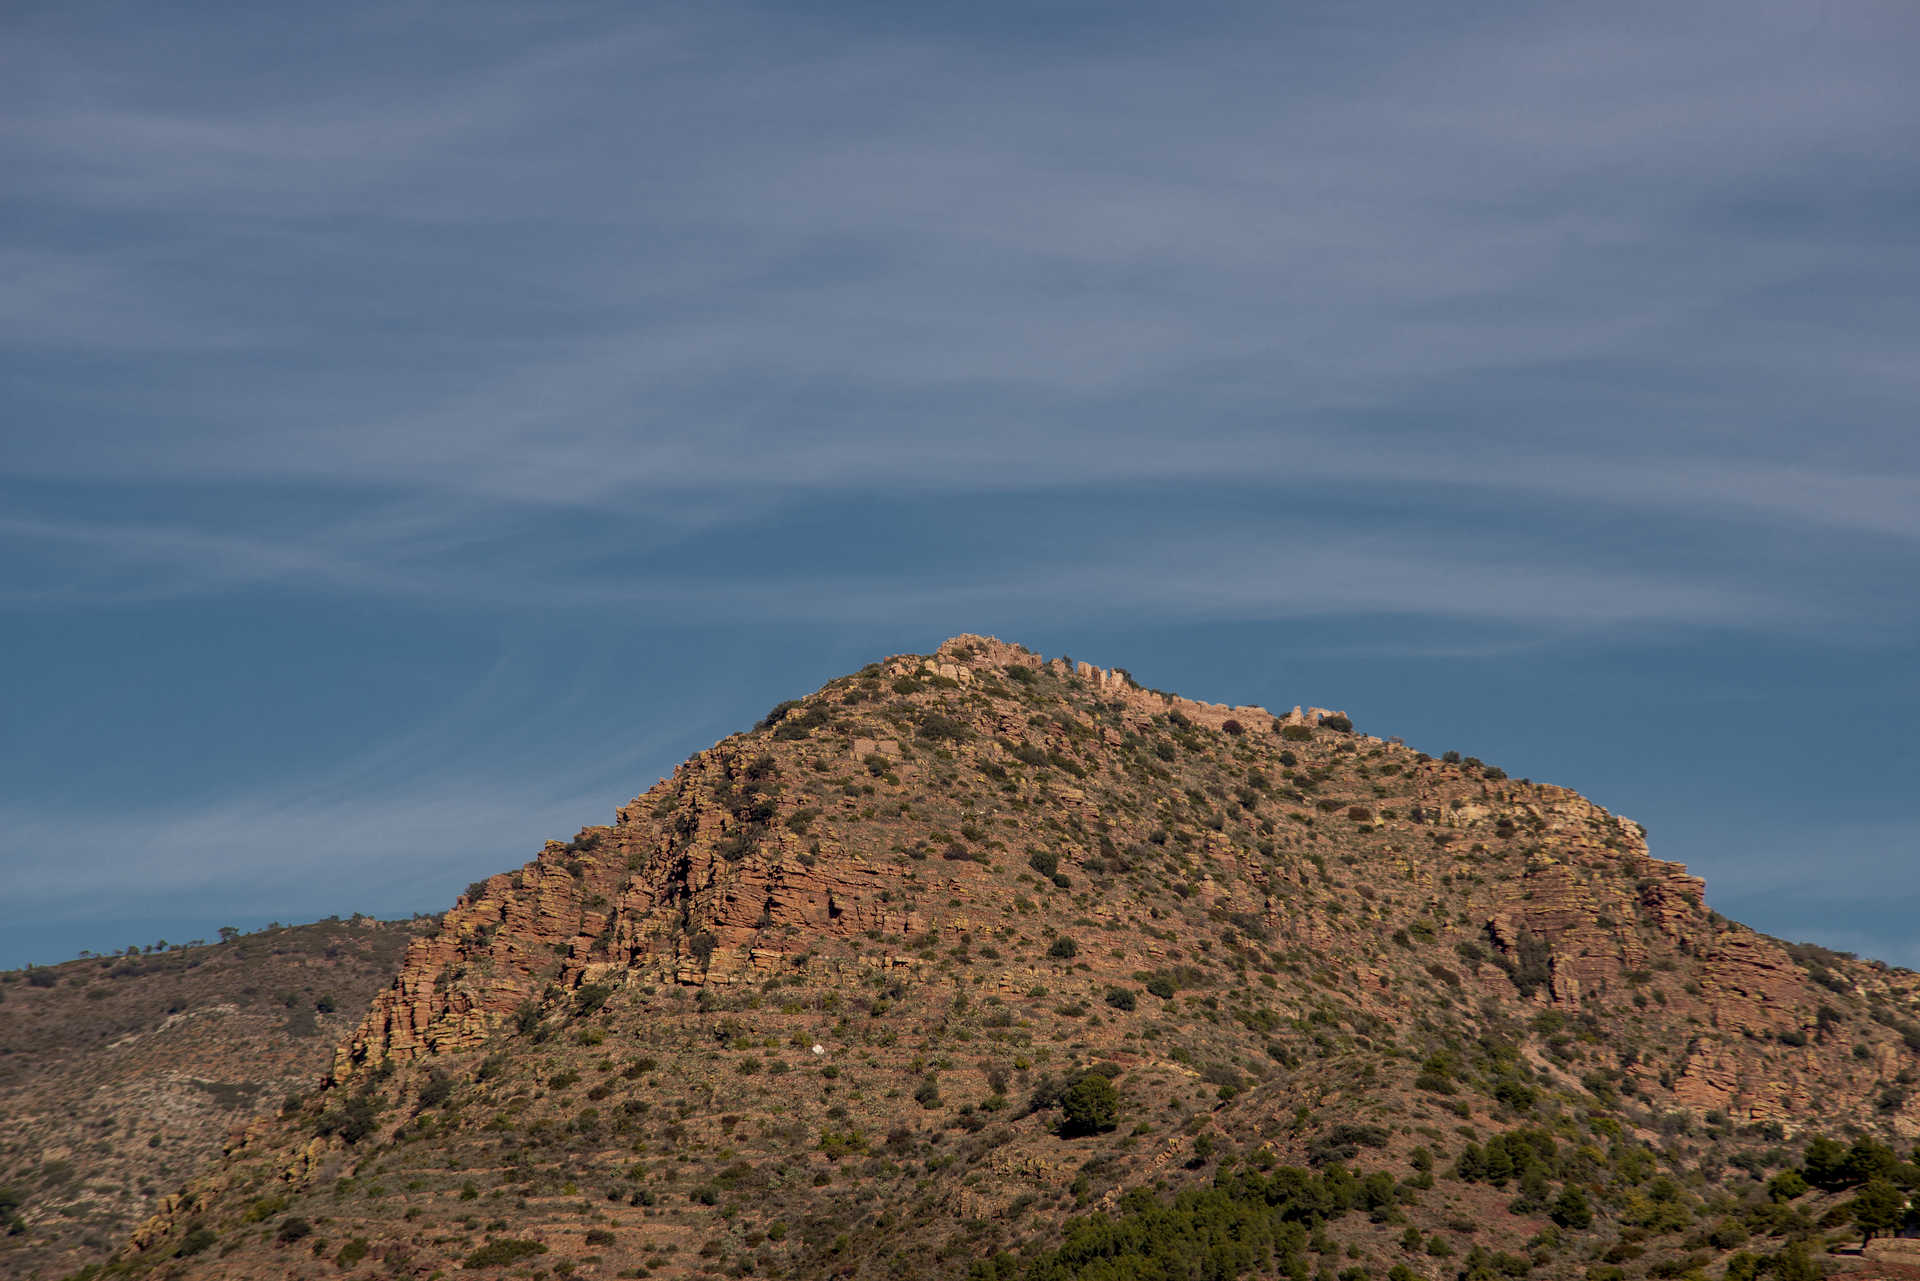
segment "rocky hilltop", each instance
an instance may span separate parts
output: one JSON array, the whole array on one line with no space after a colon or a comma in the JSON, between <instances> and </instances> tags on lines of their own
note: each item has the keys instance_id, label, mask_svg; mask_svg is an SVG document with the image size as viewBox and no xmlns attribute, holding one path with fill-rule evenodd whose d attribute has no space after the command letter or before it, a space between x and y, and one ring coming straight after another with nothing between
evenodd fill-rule
<instances>
[{"instance_id":1,"label":"rocky hilltop","mask_svg":"<svg viewBox=\"0 0 1920 1281\"><path fill-rule=\"evenodd\" d=\"M1129 675L964 635L926 656L895 656L775 709L756 727L700 753L600 826L469 888L340 1047L319 1090L250 1127L221 1163L178 1192L107 1266L113 1274L431 1276L459 1266L530 1276L1225 1277L1681 1276L1899 1267L1876 1201L1919 1182L1920 980L1912 973L1760 935L1709 910L1701 881L1649 852L1642 830L1570 791L1358 732L1341 712L1211 705L1140 687ZM1854 1224L1880 1238L1865 1255L1827 1258Z\"/></svg>"}]
</instances>

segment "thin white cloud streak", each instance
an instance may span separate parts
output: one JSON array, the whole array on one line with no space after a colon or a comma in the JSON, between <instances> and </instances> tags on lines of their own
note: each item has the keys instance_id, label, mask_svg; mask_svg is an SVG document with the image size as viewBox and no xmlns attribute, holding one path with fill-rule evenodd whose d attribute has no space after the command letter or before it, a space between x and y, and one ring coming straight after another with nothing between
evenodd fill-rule
<instances>
[{"instance_id":1,"label":"thin white cloud streak","mask_svg":"<svg viewBox=\"0 0 1920 1281\"><path fill-rule=\"evenodd\" d=\"M194 78L134 21L77 38L0 40L0 169L22 232L0 260L0 375L35 407L0 412L0 473L73 485L108 477L149 498L173 485L341 487L353 512L252 520L153 504L123 523L79 517L52 500L9 510L0 537L39 571L0 596L17 609L188 599L287 585L429 603L641 609L676 620L841 622L1304 618L1347 612L1486 621L1515 633L1880 624L1912 631L1913 606L1900 591L1848 595L1832 564L1889 566L1920 533L1920 388L1910 296L1916 22L1912 7L1776 3L1457 16L1410 8L1332 36L1303 9L1222 38L1198 15L1153 49L1068 40L1042 49L835 28L726 8L557 33L521 6L453 17L493 32L456 71L345 55L288 77L269 55L210 30ZM243 877L264 847L309 873L511 846L502 866L617 800L579 790L599 760L545 761L549 741L531 731L508 752L486 708L512 696L511 681L318 782L122 817L15 810L13 832L63 849L77 830L135 849L129 885L162 889L199 865ZM1176 540L1038 541L1015 566L600 573L595 559L862 493L1159 492L1179 487ZM1753 563L1622 564L1591 546L1434 535L1385 513L1401 494L1472 511L1509 505L1755 539ZM1195 515L1209 484L1350 493L1371 511L1330 513L1322 535L1210 525ZM377 49L407 49L449 11L330 10ZM598 533L540 538L543 518L637 512ZM1757 881L1789 896L1813 885L1785 852ZM44 892L87 894L114 875L103 861ZM1496 393L1517 373L1546 383L1508 410ZM1805 538L1831 554L1814 569L1779 550ZM460 745L469 769L421 769Z\"/></svg>"},{"instance_id":2,"label":"thin white cloud streak","mask_svg":"<svg viewBox=\"0 0 1920 1281\"><path fill-rule=\"evenodd\" d=\"M126 256L102 252L46 251L0 248L0 348L120 351L144 353L239 352L256 348L259 336L196 310L191 303L166 296L143 280L153 265Z\"/></svg>"},{"instance_id":3,"label":"thin white cloud streak","mask_svg":"<svg viewBox=\"0 0 1920 1281\"><path fill-rule=\"evenodd\" d=\"M1656 248L1673 258L1674 277L1729 297L1846 258L1846 246L1746 245L1676 226L1689 200L1767 173L1812 164L1835 140L1898 136L1913 91L1856 38L1810 60L1797 31L1780 29L1792 10L1747 11L1742 35L1813 66L1783 78L1722 58L1699 66L1700 45L1621 37L1612 22L1473 32L1451 44L1382 45L1378 61L1342 85L1248 92L1246 50L1201 47L1181 57L986 66L937 47L855 39L828 52L807 40L785 58L758 50L744 57L752 78L712 78L705 60L743 31L739 16L657 39L660 96L617 99L639 118L668 103L702 124L695 146L676 149L664 122L641 118L544 164L549 168L626 143L674 173L665 201L649 165L592 164L503 185L498 149L537 164L586 86L605 91L611 76L629 77L651 33L538 49L473 85L435 86L370 107L345 95L298 105L293 121L50 114L27 138L89 169L128 169L128 186L178 203L183 213L219 202L232 216L236 184L274 204L258 218L304 225L318 186L383 221L418 216L440 226L529 216L599 231L631 219L633 236L690 224L721 238L697 248L694 268L642 253L555 269L584 307L687 300L686 290L722 283L711 312L576 360L519 362L497 387L472 399L511 407L474 414L472 403L339 423L290 451L246 450L248 431L209 442L258 465L434 482L424 460L451 442L457 462L585 415L603 429L582 443L618 449L622 428L608 422L689 365L835 372L880 384L981 378L1083 394L1119 390L1188 370L1199 360L1266 354L1310 371L1301 403L1372 403L1424 376L1647 346L1699 304L1699 288L1629 299L1560 288L1560 276L1597 250ZM762 288L728 300L755 263L770 269L823 238L843 239L913 265L784 297ZM1038 265L1137 269L1160 286L1068 299L1018 285ZM590 464L534 444L535 472L580 477ZM1452 309L1475 298L1510 304L1476 323ZM652 285L661 270L686 281L663 295ZM874 95L915 89L875 114ZM593 377L602 362L627 370L624 380ZM1688 250L1713 248L1710 274ZM1311 325L1277 313L1310 307ZM1110 120L1088 133L1093 104Z\"/></svg>"},{"instance_id":4,"label":"thin white cloud streak","mask_svg":"<svg viewBox=\"0 0 1920 1281\"><path fill-rule=\"evenodd\" d=\"M107 914L152 895L203 896L224 904L256 894L283 916L323 878L327 886L358 882L372 896L476 866L488 872L532 858L545 838L567 839L584 824L611 822L613 809L642 791L690 750L684 725L712 718L714 707L685 695L657 708L652 725L620 724L617 735L604 725L605 689L560 691L530 681L505 657L485 675L426 716L316 773L289 775L255 787L132 806L80 795L59 806L21 799L0 802L0 863L7 866L11 908ZM28 853L56 847L70 856L51 860Z\"/></svg>"},{"instance_id":5,"label":"thin white cloud streak","mask_svg":"<svg viewBox=\"0 0 1920 1281\"><path fill-rule=\"evenodd\" d=\"M1612 570L1464 549L1449 556L1414 553L1390 540L1294 536L1243 527L1199 535L1105 540L1099 552L1071 552L1015 567L925 569L916 567L778 574L713 570L682 575L642 572L608 576L559 561L523 564L519 572L394 566L234 535L177 536L166 530L0 521L0 532L64 538L109 553L120 550L143 566L174 557L170 570L126 588L115 583L12 595L12 603L93 604L186 597L266 582L307 581L324 587L454 603L655 608L683 621L875 623L973 612L1153 617L1188 620L1300 618L1369 613L1575 628L1638 625L1805 625L1821 615L1816 604L1694 573Z\"/></svg>"},{"instance_id":6,"label":"thin white cloud streak","mask_svg":"<svg viewBox=\"0 0 1920 1281\"><path fill-rule=\"evenodd\" d=\"M1913 927L1920 901L1910 884L1910 873L1920 855L1920 828L1901 819L1882 822L1818 822L1796 827L1775 825L1756 835L1725 828L1701 829L1655 845L1656 856L1685 859L1691 871L1708 879L1708 904L1758 929L1794 941L1813 941L1898 965L1920 966L1920 935Z\"/></svg>"},{"instance_id":7,"label":"thin white cloud streak","mask_svg":"<svg viewBox=\"0 0 1920 1281\"><path fill-rule=\"evenodd\" d=\"M1803 828L1772 832L1757 842L1713 855L1715 875L1743 896L1813 903L1859 903L1883 898L1881 886L1890 873L1898 874L1920 862L1920 826L1901 821L1875 823L1841 822L1811 824Z\"/></svg>"},{"instance_id":8,"label":"thin white cloud streak","mask_svg":"<svg viewBox=\"0 0 1920 1281\"><path fill-rule=\"evenodd\" d=\"M300 101L289 101L288 84L270 75L265 86L250 86L267 101L241 106L225 98L196 111L156 105L179 90L176 65L127 56L128 69L96 67L85 52L47 41L22 41L8 59L17 85L30 86L32 109L11 115L0 129L0 142L44 163L21 170L14 190L109 209L198 210L216 202L228 215L307 216L385 201L399 191L430 192L417 179L436 159L522 128L538 103L555 101L568 86L617 74L639 54L672 59L677 43L663 24L629 19L617 29L574 40L552 40L503 58L463 79L402 76L387 84L354 67ZM207 59L219 63L219 38L208 32ZM444 214L460 207L454 199L437 208ZM485 216L481 208L467 207L462 217ZM230 64L222 69L239 79L243 70Z\"/></svg>"},{"instance_id":9,"label":"thin white cloud streak","mask_svg":"<svg viewBox=\"0 0 1920 1281\"><path fill-rule=\"evenodd\" d=\"M505 788L424 787L408 797L342 798L333 804L286 802L274 797L229 800L187 813L144 813L107 821L91 810L81 814L6 813L11 842L23 849L60 847L70 855L58 860L20 860L8 875L16 906L91 900L90 912L109 913L150 894L243 893L261 883L292 889L319 874L331 884L357 880L371 888L419 875L414 859L444 868L462 858L525 860L536 854L543 838L568 838L586 821L609 821L608 796L579 795L536 803ZM280 911L296 906L282 893Z\"/></svg>"},{"instance_id":10,"label":"thin white cloud streak","mask_svg":"<svg viewBox=\"0 0 1920 1281\"><path fill-rule=\"evenodd\" d=\"M22 477L338 484L427 496L423 526L384 532L341 521L273 537L161 520L126 529L17 517L14 536L96 552L99 572L14 596L39 602L166 598L295 578L349 590L477 599L509 589L571 600L697 598L674 583L578 583L538 550L490 575L460 568L503 502L525 511L647 503L675 526L724 490L734 516L813 496L902 486L950 492L1214 482L1418 487L1674 517L1920 537L1920 454L1884 420L1784 425L1766 399L1651 397L1569 430L1535 404L1515 418L1360 432L1338 426L1340 413L1419 413L1437 387L1570 362L1683 363L1725 385L1787 376L1804 400L1870 395L1915 409L1907 331L1724 338L1712 314L1883 262L1887 244L1702 219L1701 208L1773 191L1820 206L1823 179L1898 184L1919 98L1898 51L1912 19L1880 8L1825 28L1794 5L1540 16L1395 33L1299 28L1326 66L1290 64L1286 24L1148 50L1075 49L1011 58L925 38L781 27L741 10L510 41L462 73L393 78L341 68L289 93L235 71L239 100L181 102L176 68L123 48L99 67L66 46L26 45L27 105L0 132L23 198L134 221L141 251L18 250L0 266L31 286L0 310L0 344L107 351L223 349L245 334L269 357L341 339L338 317L249 288L243 325L181 279L237 243L314 271L363 244L412 288L394 341L453 355L414 378L312 367L209 368L162 429L137 441L14 420L9 466ZM468 336L433 302L435 278L404 275L409 231L449 237L519 224L540 229L476 268L582 322L557 335L513 324ZM1649 605L1595 609L1614 618L1770 618L1766 591L1693 579L1643 575ZM1618 599L1618 573L1576 562L1523 567ZM953 599L1019 598L1022 587L960 580ZM1461 441L1496 427L1525 444L1462 450ZM858 583L826 583L835 600L878 609ZM1501 571L1463 565L1477 602ZM1181 422L1133 402L1172 403L1197 393Z\"/></svg>"}]
</instances>

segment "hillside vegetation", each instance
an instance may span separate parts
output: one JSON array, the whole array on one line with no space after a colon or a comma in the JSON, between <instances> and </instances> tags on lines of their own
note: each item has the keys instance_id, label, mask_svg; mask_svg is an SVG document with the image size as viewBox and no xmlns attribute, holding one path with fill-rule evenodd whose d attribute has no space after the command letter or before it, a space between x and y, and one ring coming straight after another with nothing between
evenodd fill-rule
<instances>
[{"instance_id":1,"label":"hillside vegetation","mask_svg":"<svg viewBox=\"0 0 1920 1281\"><path fill-rule=\"evenodd\" d=\"M109 1251L255 1116L276 1112L287 1093L309 1093L330 1067L332 1048L363 1014L373 995L396 975L407 943L432 925L431 921L387 922L358 918L229 934L221 943L129 948L127 953L0 973L0 1277L57 1277Z\"/></svg>"},{"instance_id":2,"label":"hillside vegetation","mask_svg":"<svg viewBox=\"0 0 1920 1281\"><path fill-rule=\"evenodd\" d=\"M1033 1279L1204 1278L1803 1277L1841 1265L1897 1276L1920 1121L1920 984L1912 973L1762 936L1709 910L1701 882L1649 852L1641 829L1566 790L1360 733L1339 713L1211 706L1140 688L1129 678L977 636L840 678L696 756L600 826L468 889L339 1049L325 1088L287 1104L145 1224L99 1274L166 1277L699 1276ZM1866 1255L1830 1252L1872 1236Z\"/></svg>"}]
</instances>

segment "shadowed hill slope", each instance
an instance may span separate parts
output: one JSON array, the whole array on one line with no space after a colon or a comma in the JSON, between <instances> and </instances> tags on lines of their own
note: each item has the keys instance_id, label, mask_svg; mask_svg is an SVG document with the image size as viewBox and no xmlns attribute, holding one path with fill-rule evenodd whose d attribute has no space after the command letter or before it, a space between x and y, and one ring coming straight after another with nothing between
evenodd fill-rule
<instances>
[{"instance_id":1,"label":"shadowed hill slope","mask_svg":"<svg viewBox=\"0 0 1920 1281\"><path fill-rule=\"evenodd\" d=\"M264 930L215 944L77 960L60 965L0 973L0 1199L13 1203L0 1209L0 1277L59 1276L109 1249L154 1210L163 1193L220 1154L223 1145L255 1115L271 1114L289 1092L307 1093L328 1070L332 1047L363 1014L374 993L395 978L407 943L432 925L428 922L382 922L359 918Z\"/></svg>"},{"instance_id":2,"label":"shadowed hill slope","mask_svg":"<svg viewBox=\"0 0 1920 1281\"><path fill-rule=\"evenodd\" d=\"M899 656L840 679L693 758L602 826L470 888L340 1048L326 1089L268 1120L139 1231L109 1270L174 1276L429 1275L460 1265L538 1276L1095 1277L1205 1275L1678 1275L1773 1263L1784 1277L1827 1246L1859 1196L1920 1181L1909 1155L1920 1126L1920 987L1914 974L1760 936L1708 910L1700 881L1649 854L1642 831L1571 792L1357 733L1341 714L1201 705L985 637L956 637L930 657ZM1815 1131L1860 1139L1838 1175L1800 1151ZM1806 1167L1816 1186L1795 1191L1782 1172Z\"/></svg>"}]
</instances>

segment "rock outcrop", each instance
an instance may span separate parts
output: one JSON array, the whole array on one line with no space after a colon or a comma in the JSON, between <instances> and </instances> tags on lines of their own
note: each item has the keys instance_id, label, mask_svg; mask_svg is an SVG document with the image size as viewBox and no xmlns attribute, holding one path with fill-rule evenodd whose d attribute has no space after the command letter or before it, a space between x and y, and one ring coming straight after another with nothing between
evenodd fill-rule
<instances>
[{"instance_id":1,"label":"rock outcrop","mask_svg":"<svg viewBox=\"0 0 1920 1281\"><path fill-rule=\"evenodd\" d=\"M260 1201L407 1181L406 1207L325 1202L382 1249L388 1270L426 1276L475 1246L462 1202L507 1195L567 1260L675 1276L725 1257L736 1274L948 1276L1001 1226L1051 1232L1083 1201L1123 1212L1153 1180L1214 1179L1223 1147L1248 1163L1419 1160L1414 1150L1549 1128L1571 1156L1555 1179L1589 1183L1608 1215L1649 1217L1601 1167L1667 1161L1678 1196L1739 1141L1757 1152L1839 1122L1894 1141L1920 1135L1920 986L1911 974L1758 936L1709 910L1701 880L1651 853L1641 829L1570 791L1354 731L1342 712L1201 703L1141 687L1125 670L1044 657L990 637L960 636L928 655L894 656L774 710L755 728L701 751L613 816L463 894L338 1051L324 1090L239 1144L138 1237L126 1258L161 1259L196 1225L233 1234ZM1491 1249L1544 1250L1538 1178L1521 1192L1478 1185L1402 1209L1434 1234L1475 1206ZM1064 1154L1053 1112L1069 1079L1118 1077L1134 1127ZM875 1244L905 1221L938 1227L943 1255ZM1352 1237L1350 1248L1398 1259L1390 1238ZM236 1234L236 1264L272 1259ZM1555 1264L1601 1257L1597 1236Z\"/></svg>"}]
</instances>

